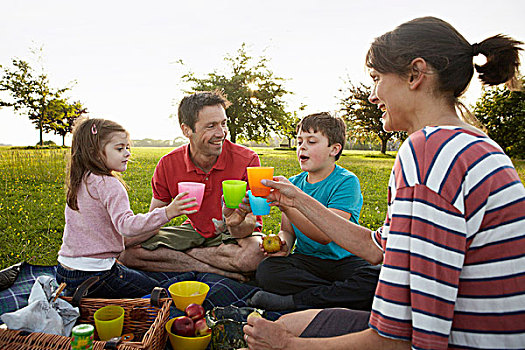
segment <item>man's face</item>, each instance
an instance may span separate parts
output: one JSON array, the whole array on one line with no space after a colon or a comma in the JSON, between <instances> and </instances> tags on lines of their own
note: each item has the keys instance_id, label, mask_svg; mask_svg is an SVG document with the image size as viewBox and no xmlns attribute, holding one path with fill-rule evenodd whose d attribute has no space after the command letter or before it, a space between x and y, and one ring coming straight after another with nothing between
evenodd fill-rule
<instances>
[{"instance_id":1,"label":"man's face","mask_svg":"<svg viewBox=\"0 0 525 350\"><path fill-rule=\"evenodd\" d=\"M206 106L198 113L194 131L193 132L189 126L183 124L183 131L185 136L189 138L192 156L218 156L221 154L224 141L227 135L227 131L226 114L224 108L220 105L215 105L213 106Z\"/></svg>"}]
</instances>

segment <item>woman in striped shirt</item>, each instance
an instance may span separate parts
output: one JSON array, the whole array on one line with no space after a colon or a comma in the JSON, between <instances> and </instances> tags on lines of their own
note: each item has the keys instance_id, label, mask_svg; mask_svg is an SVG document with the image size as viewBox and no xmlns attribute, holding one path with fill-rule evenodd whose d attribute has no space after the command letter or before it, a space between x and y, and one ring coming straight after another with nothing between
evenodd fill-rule
<instances>
[{"instance_id":1,"label":"woman in striped shirt","mask_svg":"<svg viewBox=\"0 0 525 350\"><path fill-rule=\"evenodd\" d=\"M365 61L375 84L369 100L384 112L382 117L385 131L405 131L410 135L400 148L389 180L387 217L383 226L374 232L339 218L281 177L266 183L275 190L269 197L276 204L296 207L339 245L375 264L383 263L371 313L340 309L311 310L285 315L275 322L252 318L244 329L250 349L408 349L497 349L525 349L525 190L510 160L499 146L480 130L465 121L468 111L458 116L459 97L465 92L476 69L482 82L488 86L515 82L519 66L519 42L499 34L472 46L448 23L433 17L423 17L407 22L378 38L371 45ZM483 54L488 60L483 66L473 65L473 56Z\"/></svg>"}]
</instances>

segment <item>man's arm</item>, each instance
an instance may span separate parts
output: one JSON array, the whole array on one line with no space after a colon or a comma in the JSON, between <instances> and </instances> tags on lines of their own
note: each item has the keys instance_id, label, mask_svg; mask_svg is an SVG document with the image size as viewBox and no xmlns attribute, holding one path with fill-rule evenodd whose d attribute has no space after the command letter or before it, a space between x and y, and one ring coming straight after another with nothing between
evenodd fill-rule
<instances>
[{"instance_id":1,"label":"man's arm","mask_svg":"<svg viewBox=\"0 0 525 350\"><path fill-rule=\"evenodd\" d=\"M125 246L126 248L134 246L139 244L143 242L152 237L158 233L158 230L150 232L138 236L132 237L125 237ZM163 207L168 205L169 203L158 200L159 199L152 198L150 205L149 211L151 212L153 210L157 208Z\"/></svg>"},{"instance_id":2,"label":"man's arm","mask_svg":"<svg viewBox=\"0 0 525 350\"><path fill-rule=\"evenodd\" d=\"M256 216L251 213L247 213L239 209L230 209L223 205L223 214L225 218L227 228L231 235L235 238L244 238L250 235L254 232L256 225Z\"/></svg>"},{"instance_id":3,"label":"man's arm","mask_svg":"<svg viewBox=\"0 0 525 350\"><path fill-rule=\"evenodd\" d=\"M251 213L248 196L246 195L243 199L238 208L228 208L223 201L222 209L222 213L225 220L225 223L232 237L237 238L244 238L250 236L254 232L257 222L257 217Z\"/></svg>"}]
</instances>

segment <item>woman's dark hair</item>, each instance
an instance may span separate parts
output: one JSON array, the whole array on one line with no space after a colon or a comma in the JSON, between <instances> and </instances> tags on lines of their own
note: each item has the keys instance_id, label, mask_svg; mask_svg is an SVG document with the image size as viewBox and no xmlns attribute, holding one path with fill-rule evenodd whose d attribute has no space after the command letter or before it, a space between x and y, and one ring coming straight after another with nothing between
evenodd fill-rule
<instances>
[{"instance_id":1,"label":"woman's dark hair","mask_svg":"<svg viewBox=\"0 0 525 350\"><path fill-rule=\"evenodd\" d=\"M74 210L79 210L77 199L77 195L81 182L85 180L85 176L91 173L99 175L115 176L126 186L119 174L113 171L107 167L105 161L104 148L111 139L111 135L116 132L125 132L129 138L129 133L120 125L110 120L82 118L76 121L73 130L73 134L70 159L68 163L66 180L67 196L66 200L69 207Z\"/></svg>"},{"instance_id":2,"label":"woman's dark hair","mask_svg":"<svg viewBox=\"0 0 525 350\"><path fill-rule=\"evenodd\" d=\"M402 24L395 29L375 39L366 55L366 66L374 69L381 73L394 73L400 75L408 75L411 68L411 62L416 58L422 58L431 65L438 77L437 92L446 93L457 106L459 98L466 90L472 78L475 68L479 75L480 80L487 85L497 85L505 82L512 87L516 87L519 64L519 46L523 43L503 35L499 34L472 45L454 28L449 23L434 17L421 17ZM474 65L473 57L481 53L488 59L484 65Z\"/></svg>"}]
</instances>

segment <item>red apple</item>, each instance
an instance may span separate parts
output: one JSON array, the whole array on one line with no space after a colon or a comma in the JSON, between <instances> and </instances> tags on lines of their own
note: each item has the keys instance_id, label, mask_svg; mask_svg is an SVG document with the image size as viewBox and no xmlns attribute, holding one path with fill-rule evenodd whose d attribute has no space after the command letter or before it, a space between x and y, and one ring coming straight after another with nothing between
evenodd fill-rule
<instances>
[{"instance_id":1,"label":"red apple","mask_svg":"<svg viewBox=\"0 0 525 350\"><path fill-rule=\"evenodd\" d=\"M186 316L190 317L193 321L197 321L205 316L205 312L204 308L201 305L193 303L189 305L188 305L185 310Z\"/></svg>"},{"instance_id":2,"label":"red apple","mask_svg":"<svg viewBox=\"0 0 525 350\"><path fill-rule=\"evenodd\" d=\"M279 236L275 235L268 235L263 238L263 246L264 250L268 253L274 253L280 251L282 243Z\"/></svg>"},{"instance_id":3,"label":"red apple","mask_svg":"<svg viewBox=\"0 0 525 350\"><path fill-rule=\"evenodd\" d=\"M177 335L187 337L191 337L195 335L195 329L193 320L190 317L184 316L175 319L173 323L171 328L171 332Z\"/></svg>"},{"instance_id":4,"label":"red apple","mask_svg":"<svg viewBox=\"0 0 525 350\"><path fill-rule=\"evenodd\" d=\"M208 326L205 319L203 317L195 322L195 336L204 336L210 333L211 333L211 330Z\"/></svg>"}]
</instances>

